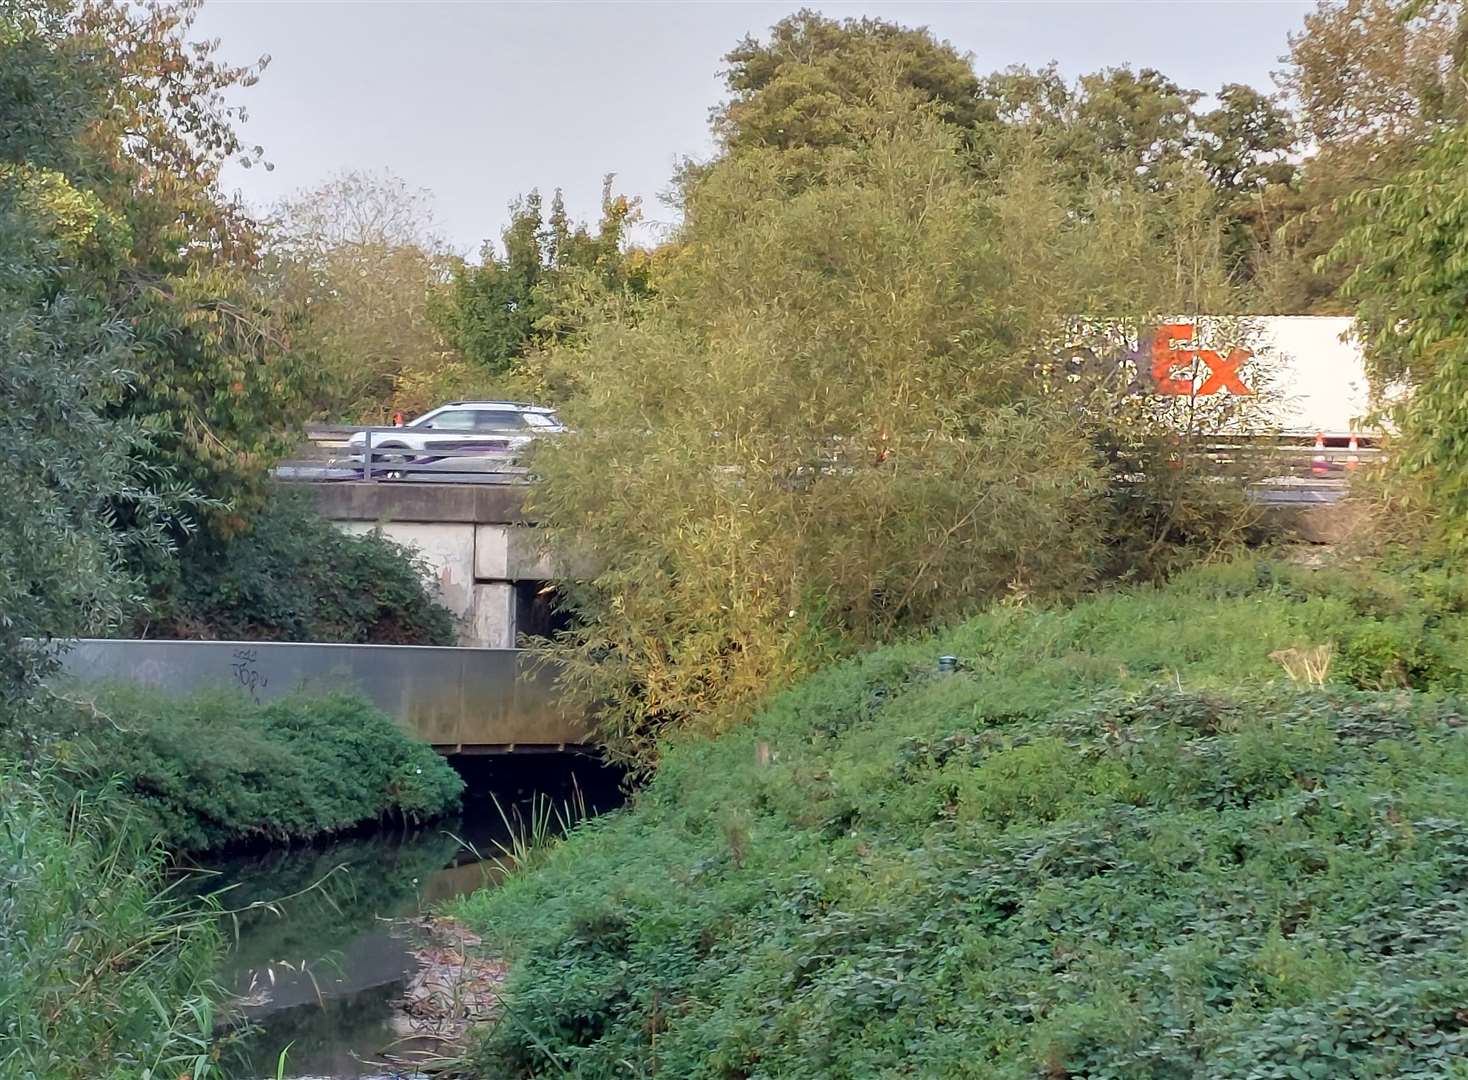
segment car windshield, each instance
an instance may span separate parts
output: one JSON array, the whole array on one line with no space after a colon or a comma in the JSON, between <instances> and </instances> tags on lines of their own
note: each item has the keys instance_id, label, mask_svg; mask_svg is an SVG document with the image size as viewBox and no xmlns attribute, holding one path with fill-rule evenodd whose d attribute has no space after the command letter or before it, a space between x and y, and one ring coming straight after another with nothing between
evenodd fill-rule
<instances>
[{"instance_id":1,"label":"car windshield","mask_svg":"<svg viewBox=\"0 0 1468 1080\"><path fill-rule=\"evenodd\" d=\"M527 412L510 408L489 408L451 407L415 422L412 426L438 431L477 432L509 435L526 433L535 429L560 426L560 421L554 414Z\"/></svg>"},{"instance_id":2,"label":"car windshield","mask_svg":"<svg viewBox=\"0 0 1468 1080\"><path fill-rule=\"evenodd\" d=\"M414 425L433 430L463 431L472 430L473 414L466 410L450 409L432 416Z\"/></svg>"}]
</instances>

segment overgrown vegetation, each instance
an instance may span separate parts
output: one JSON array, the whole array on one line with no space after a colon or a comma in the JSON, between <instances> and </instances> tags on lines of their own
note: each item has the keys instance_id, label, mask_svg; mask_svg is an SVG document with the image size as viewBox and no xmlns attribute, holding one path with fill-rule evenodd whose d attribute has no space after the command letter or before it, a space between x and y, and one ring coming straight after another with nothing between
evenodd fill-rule
<instances>
[{"instance_id":1,"label":"overgrown vegetation","mask_svg":"<svg viewBox=\"0 0 1468 1080\"><path fill-rule=\"evenodd\" d=\"M7 119L0 143L0 385L14 496L0 515L4 588L0 667L11 695L46 670L51 637L105 633L140 619L175 623L205 637L255 633L272 637L341 634L349 640L444 640L446 615L407 583L412 568L383 544L340 542L329 528L297 509L275 508L266 488L271 465L300 439L299 424L325 403L303 301L261 271L263 229L216 184L225 162L260 156L241 142L226 94L255 80L262 65L221 65L214 44L189 42L198 2L117 4L104 0L21 0L0 10L0 111ZM362 597L362 581L377 578L386 584L381 605ZM355 593L328 604L332 588Z\"/></svg>"},{"instance_id":2,"label":"overgrown vegetation","mask_svg":"<svg viewBox=\"0 0 1468 1080\"><path fill-rule=\"evenodd\" d=\"M427 745L405 734L388 717L362 699L346 694L289 697L258 706L243 694L216 691L178 699L134 688L103 687L87 693L85 713L65 712L62 744L52 746L51 755L68 763L84 788L113 783L171 850L197 851L256 841L286 841L328 834L384 817L419 820L441 815L457 807L463 783L456 772ZM84 687L71 691L79 699Z\"/></svg>"},{"instance_id":3,"label":"overgrown vegetation","mask_svg":"<svg viewBox=\"0 0 1468 1080\"><path fill-rule=\"evenodd\" d=\"M595 552L603 572L567 590L580 626L550 647L574 701L604 708L602 734L614 750L646 765L662 732L689 723L717 729L752 699L858 644L970 612L998 594L1056 596L1117 575L1161 575L1193 555L1238 542L1258 515L1193 445L1213 432L1249 429L1247 398L1158 399L1135 390L1132 368L1067 367L1057 359L1067 347L1119 358L1162 312L1229 310L1234 298L1206 191L1185 177L1165 193L1098 186L1082 199L1053 180L1041 144L1015 140L1012 162L984 189L975 185L959 138L913 93L879 78L864 96L841 101L827 120L846 137L832 144L732 150L689 183L683 229L649 303L608 306L546 363L575 388L562 411L577 433L546 448L534 465L543 478L532 497L553 542Z\"/></svg>"},{"instance_id":4,"label":"overgrown vegetation","mask_svg":"<svg viewBox=\"0 0 1468 1080\"><path fill-rule=\"evenodd\" d=\"M811 677L771 702L749 727L711 741L679 739L631 810L584 824L535 872L461 902L458 911L515 961L503 1017L477 1053L474 1075L870 1076L910 1069L950 1077L1447 1077L1465 1039L1461 1003L1468 979L1461 943L1468 850L1468 709L1449 696L1468 681L1468 591L1451 567L1379 572L1359 564L1328 572L1248 559L1191 572L1165 588L1141 587L1058 609L1005 605L944 634L877 650ZM1317 646L1334 646L1323 688L1291 682L1280 660ZM959 673L937 673L936 655L958 655Z\"/></svg>"},{"instance_id":5,"label":"overgrown vegetation","mask_svg":"<svg viewBox=\"0 0 1468 1080\"><path fill-rule=\"evenodd\" d=\"M49 777L0 761L0 1076L8 1080L145 1080L149 1077L186 1075L202 1080L218 1075L212 1057L214 1013L210 977L219 952L219 931L207 908L167 884L165 853L146 822L134 817L127 802L106 791L59 802Z\"/></svg>"},{"instance_id":6,"label":"overgrown vegetation","mask_svg":"<svg viewBox=\"0 0 1468 1080\"><path fill-rule=\"evenodd\" d=\"M0 514L0 987L0 1078L204 1078L215 1072L211 970L218 957L216 928L198 902L168 889L161 835L177 847L339 828L383 813L432 814L457 801L457 777L432 754L396 733L385 718L345 702L284 703L267 712L221 702L195 710L118 701L116 715L80 718L39 691L67 637L116 631L145 603L147 585L183 584L169 617L218 620L207 632L442 641L453 635L446 613L427 600L405 555L376 538L348 540L292 511L256 518L274 458L294 444L320 386L297 333L303 313L265 288L259 227L216 183L227 160L259 157L241 143L225 94L254 80L261 66L221 65L214 44L188 41L198 3L20 0L0 6L0 433L9 448L8 497ZM114 770L126 773L123 793L110 790Z\"/></svg>"},{"instance_id":7,"label":"overgrown vegetation","mask_svg":"<svg viewBox=\"0 0 1468 1080\"><path fill-rule=\"evenodd\" d=\"M339 208L404 208L403 190L346 180L287 206L269 232L218 186L226 162L263 160L242 142L228 97L260 75L189 41L199 1L15 0L0 6L0 430L11 445L11 497L0 512L0 728L88 793L62 798L53 770L0 762L2 1062L21 1076L207 1074L209 930L166 898L149 829L182 849L313 835L385 814L433 815L458 797L448 768L357 701L105 696L79 720L59 704L45 733L36 691L62 637L115 630L151 600L143 626L194 635L439 642L453 632L401 553L377 538L343 538L294 505L267 509L269 468L310 414L428 407L441 395L519 386L561 399L578 433L536 462L550 538L599 558L602 572L565 590L579 623L554 648L572 705L604 705L613 750L664 770L634 813L553 848L507 852L545 869L475 907L523 958L511 1007L483 1059L522 1072L827 1075L921 1066L951 1076L1445 1075L1468 979L1457 956L1463 763L1456 706L1411 695L1462 689L1463 593L1449 569L1329 578L1248 563L1062 609L1035 607L1102 582L1160 579L1251 534L1242 484L1205 481L1196 440L1253 423L1240 399L1156 403L1134 349L1160 316L1361 308L1377 373L1412 387L1394 457L1459 542L1468 497L1463 478L1462 5L1444 0L1324 0L1290 44L1289 101L1231 85L1212 102L1154 70L978 72L927 31L800 12L731 51L714 157L675 179L683 221L657 253L627 243L637 206L608 192L595 229L528 196L477 266L448 260L416 212L344 232ZM961 618L999 598L991 613L931 641L877 649L766 707L752 732L697 746L782 685L859 648ZM962 654L969 671L940 680L929 669L936 650Z\"/></svg>"},{"instance_id":8,"label":"overgrown vegetation","mask_svg":"<svg viewBox=\"0 0 1468 1080\"><path fill-rule=\"evenodd\" d=\"M138 616L131 628L133 636L430 645L454 645L457 628L453 616L430 591L433 576L420 556L375 532L348 535L318 515L305 498L283 491L255 515L249 531L226 539L202 538L172 559L160 560L152 572L153 592L146 614Z\"/></svg>"},{"instance_id":9,"label":"overgrown vegetation","mask_svg":"<svg viewBox=\"0 0 1468 1080\"><path fill-rule=\"evenodd\" d=\"M1360 305L1360 323L1376 385L1397 389L1396 400L1385 410L1398 427L1394 492L1408 507L1427 508L1437 519L1441 533L1461 551L1468 545L1468 452L1461 434L1468 419L1468 322L1460 302L1468 276L1468 259L1461 250L1468 182L1468 129L1468 124L1439 136L1411 170L1376 189L1357 195L1352 201L1363 221L1333 250L1334 259L1357 264L1346 290Z\"/></svg>"}]
</instances>

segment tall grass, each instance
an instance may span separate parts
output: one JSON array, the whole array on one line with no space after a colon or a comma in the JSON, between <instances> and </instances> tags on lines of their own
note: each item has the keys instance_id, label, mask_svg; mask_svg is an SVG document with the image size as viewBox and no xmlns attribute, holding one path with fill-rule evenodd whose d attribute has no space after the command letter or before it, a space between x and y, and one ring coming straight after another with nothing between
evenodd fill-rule
<instances>
[{"instance_id":1,"label":"tall grass","mask_svg":"<svg viewBox=\"0 0 1468 1080\"><path fill-rule=\"evenodd\" d=\"M505 839L493 841L497 854L490 855L490 860L504 876L529 871L544 862L555 847L581 822L592 816L579 785L574 785L571 795L558 802L549 795L537 792L523 809L518 803L507 810L495 795L490 796L505 828Z\"/></svg>"},{"instance_id":2,"label":"tall grass","mask_svg":"<svg viewBox=\"0 0 1468 1080\"><path fill-rule=\"evenodd\" d=\"M209 979L222 942L210 909L166 880L166 853L114 795L61 797L47 776L19 763L0 760L0 1079L127 1080L188 1075L197 1080L217 1075L214 1052L214 989Z\"/></svg>"}]
</instances>

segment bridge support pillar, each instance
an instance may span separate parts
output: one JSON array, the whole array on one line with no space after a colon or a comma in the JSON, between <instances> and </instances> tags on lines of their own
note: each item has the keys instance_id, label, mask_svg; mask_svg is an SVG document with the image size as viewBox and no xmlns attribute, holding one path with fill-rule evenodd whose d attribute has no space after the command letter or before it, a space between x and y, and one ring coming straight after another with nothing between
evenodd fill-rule
<instances>
[{"instance_id":1,"label":"bridge support pillar","mask_svg":"<svg viewBox=\"0 0 1468 1080\"><path fill-rule=\"evenodd\" d=\"M488 648L513 648L516 644L517 627L515 586L507 581L476 582L474 590L473 610L467 636L471 644Z\"/></svg>"},{"instance_id":2,"label":"bridge support pillar","mask_svg":"<svg viewBox=\"0 0 1468 1080\"><path fill-rule=\"evenodd\" d=\"M321 514L349 533L377 530L420 555L439 599L458 618L460 645L484 648L513 648L518 632L543 633L553 616L541 595L544 582L590 573L588 559L566 560L554 557L542 544L543 533L524 509L524 485L422 483L400 482L314 484Z\"/></svg>"}]
</instances>

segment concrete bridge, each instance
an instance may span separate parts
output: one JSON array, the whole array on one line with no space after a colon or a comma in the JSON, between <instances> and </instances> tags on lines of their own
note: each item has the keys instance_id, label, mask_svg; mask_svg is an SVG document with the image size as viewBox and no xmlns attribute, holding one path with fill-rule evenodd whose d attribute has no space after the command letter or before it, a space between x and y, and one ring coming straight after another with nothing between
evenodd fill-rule
<instances>
[{"instance_id":1,"label":"concrete bridge","mask_svg":"<svg viewBox=\"0 0 1468 1080\"><path fill-rule=\"evenodd\" d=\"M442 603L459 619L461 645L497 649L514 648L522 635L546 636L556 629L553 581L586 573L588 566L559 564L540 544L541 531L525 508L529 486L522 482L496 482L492 473L471 482L433 482L404 479L383 483L342 479L300 484L311 489L322 515L350 533L381 529L386 536L418 552L431 570ZM1342 477L1316 478L1285 478L1257 490L1256 498L1306 542L1334 543L1355 528L1354 512L1338 502L1345 489Z\"/></svg>"},{"instance_id":2,"label":"concrete bridge","mask_svg":"<svg viewBox=\"0 0 1468 1080\"><path fill-rule=\"evenodd\" d=\"M230 687L262 703L298 691L349 690L363 695L407 730L446 754L479 754L562 750L590 743L583 717L568 714L556 705L552 672L533 666L521 651L509 649L286 643L84 639L63 656L63 678L91 681L130 682L180 694L212 687Z\"/></svg>"},{"instance_id":3,"label":"concrete bridge","mask_svg":"<svg viewBox=\"0 0 1468 1080\"><path fill-rule=\"evenodd\" d=\"M321 514L347 532L361 533L379 529L389 538L417 552L431 570L442 603L459 619L461 645L495 649L514 648L522 633L545 637L556 627L550 582L580 568L558 566L540 544L540 532L524 507L528 488L524 483L335 482L309 483Z\"/></svg>"}]
</instances>

